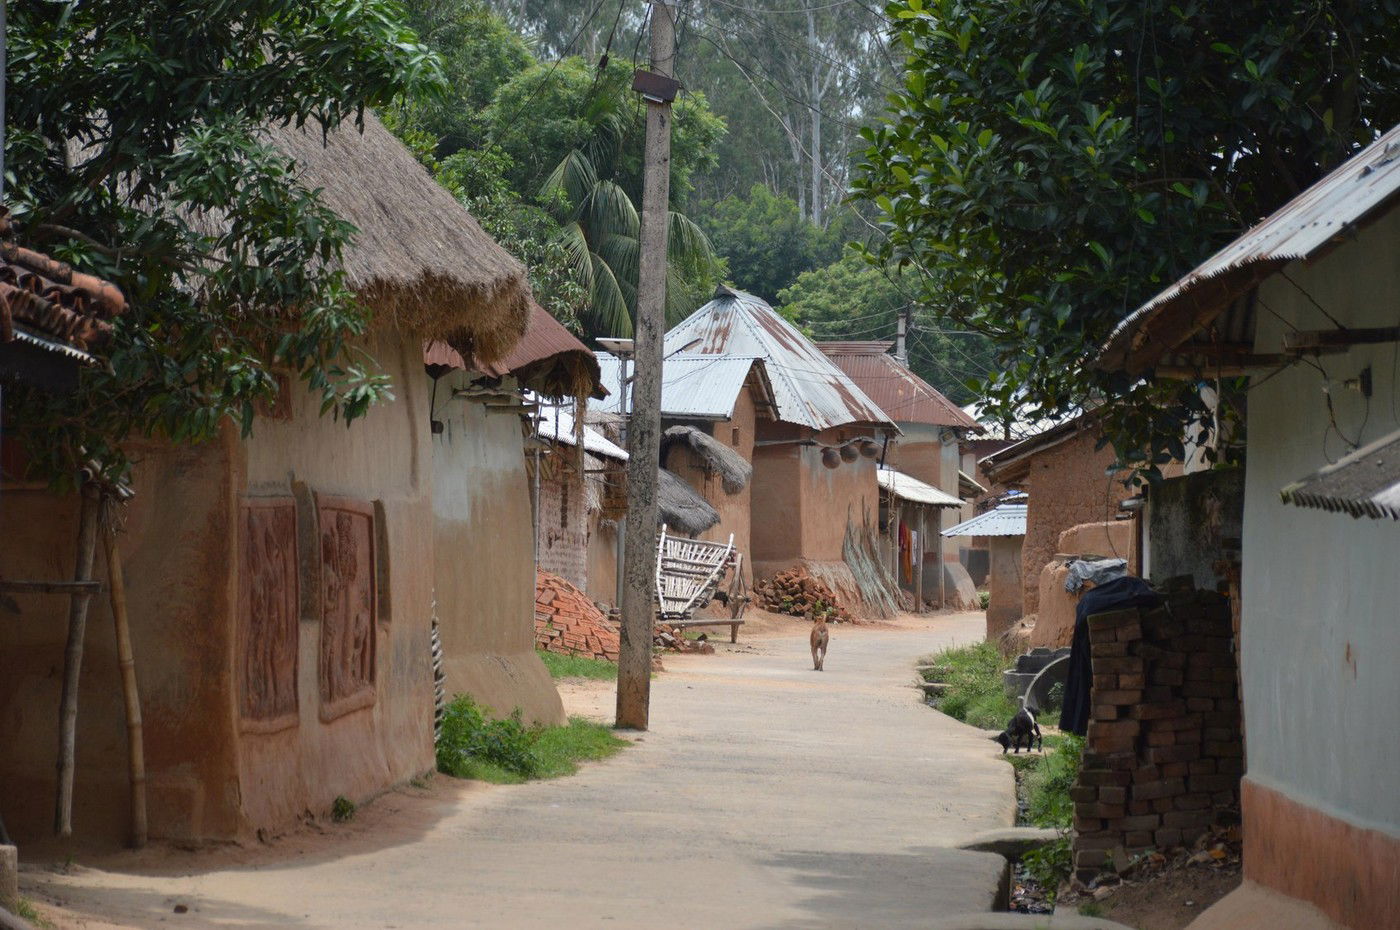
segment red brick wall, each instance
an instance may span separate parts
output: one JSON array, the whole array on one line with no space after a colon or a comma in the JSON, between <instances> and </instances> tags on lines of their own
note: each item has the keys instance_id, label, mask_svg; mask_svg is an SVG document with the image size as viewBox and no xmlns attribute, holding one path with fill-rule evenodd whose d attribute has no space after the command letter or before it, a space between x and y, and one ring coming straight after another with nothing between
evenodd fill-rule
<instances>
[{"instance_id":1,"label":"red brick wall","mask_svg":"<svg viewBox=\"0 0 1400 930\"><path fill-rule=\"evenodd\" d=\"M1191 844L1212 825L1217 811L1239 808L1243 750L1229 601L1213 592L1177 590L1164 607L1149 611L1125 610L1089 617L1093 671L1092 710L1085 743L1082 769L1071 792L1075 805L1073 846L1076 872L1086 882L1103 867L1114 849L1131 853L1151 847L1164 848Z\"/></svg>"}]
</instances>

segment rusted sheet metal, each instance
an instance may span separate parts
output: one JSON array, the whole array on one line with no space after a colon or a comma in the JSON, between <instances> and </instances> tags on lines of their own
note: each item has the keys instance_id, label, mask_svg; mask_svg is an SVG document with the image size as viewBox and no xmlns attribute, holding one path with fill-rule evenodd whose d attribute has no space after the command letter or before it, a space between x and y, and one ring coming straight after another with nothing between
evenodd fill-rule
<instances>
[{"instance_id":1,"label":"rusted sheet metal","mask_svg":"<svg viewBox=\"0 0 1400 930\"><path fill-rule=\"evenodd\" d=\"M427 342L424 347L424 365L443 365L455 369L471 369L496 378L517 373L540 363L552 361L562 366L581 369L591 378L595 392L601 382L596 359L591 351L540 305L531 301L529 319L525 333L510 352L496 362L486 363L478 359L467 360L455 349L441 341Z\"/></svg>"},{"instance_id":2,"label":"rusted sheet metal","mask_svg":"<svg viewBox=\"0 0 1400 930\"><path fill-rule=\"evenodd\" d=\"M894 421L936 425L980 432L984 429L978 422L950 401L939 391L888 354L891 342L850 342L818 342L818 347L871 399Z\"/></svg>"},{"instance_id":3,"label":"rusted sheet metal","mask_svg":"<svg viewBox=\"0 0 1400 930\"><path fill-rule=\"evenodd\" d=\"M1112 333L1097 362L1100 368L1141 372L1217 316L1231 302L1289 261L1311 258L1354 231L1356 227L1400 194L1400 126L1394 127L1326 177L1309 188L1127 317Z\"/></svg>"},{"instance_id":4,"label":"rusted sheet metal","mask_svg":"<svg viewBox=\"0 0 1400 930\"><path fill-rule=\"evenodd\" d=\"M763 374L762 359L718 355L698 356L682 354L664 360L661 411L663 417L682 419L727 420L731 418L738 398L752 371L756 376L756 383L771 391ZM618 359L610 354L599 352L596 357L601 369L602 384L610 394L602 403L593 405L594 409L615 413L619 412L621 396Z\"/></svg>"},{"instance_id":5,"label":"rusted sheet metal","mask_svg":"<svg viewBox=\"0 0 1400 930\"><path fill-rule=\"evenodd\" d=\"M685 349L688 356L711 357L740 357L761 359L774 395L777 419L820 431L838 426L856 424L895 427L889 417L810 341L762 300L747 293L721 289L717 296L668 333L664 345L668 353Z\"/></svg>"},{"instance_id":6,"label":"rusted sheet metal","mask_svg":"<svg viewBox=\"0 0 1400 930\"><path fill-rule=\"evenodd\" d=\"M939 508L959 508L963 505L960 499L924 482L891 468L883 467L878 470L878 481L882 489L901 499L918 504L923 504Z\"/></svg>"}]
</instances>

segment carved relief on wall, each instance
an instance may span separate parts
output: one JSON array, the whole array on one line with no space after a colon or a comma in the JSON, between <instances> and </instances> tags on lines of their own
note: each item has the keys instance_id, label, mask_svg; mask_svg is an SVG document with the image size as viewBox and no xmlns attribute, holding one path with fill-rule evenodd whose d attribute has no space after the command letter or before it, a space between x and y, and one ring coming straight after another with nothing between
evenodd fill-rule
<instances>
[{"instance_id":1,"label":"carved relief on wall","mask_svg":"<svg viewBox=\"0 0 1400 930\"><path fill-rule=\"evenodd\" d=\"M321 558L321 618L320 683L322 720L328 720L375 702L376 579L374 509L371 503L317 495Z\"/></svg>"},{"instance_id":2,"label":"carved relief on wall","mask_svg":"<svg viewBox=\"0 0 1400 930\"><path fill-rule=\"evenodd\" d=\"M297 689L299 594L295 506L292 498L252 498L243 500L240 515L240 593L238 638L240 709L245 729L277 730L297 723L298 698Z\"/></svg>"}]
</instances>

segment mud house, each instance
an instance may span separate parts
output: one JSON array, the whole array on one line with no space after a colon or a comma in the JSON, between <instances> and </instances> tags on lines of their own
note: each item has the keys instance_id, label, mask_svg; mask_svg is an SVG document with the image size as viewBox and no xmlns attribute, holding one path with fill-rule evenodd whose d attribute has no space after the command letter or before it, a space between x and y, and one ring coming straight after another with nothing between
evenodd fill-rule
<instances>
[{"instance_id":1,"label":"mud house","mask_svg":"<svg viewBox=\"0 0 1400 930\"><path fill-rule=\"evenodd\" d=\"M435 597L447 694L465 693L503 714L519 707L528 721L561 722L564 715L556 690L534 652L533 630L536 544L534 516L551 546L537 550L552 563L569 559L567 515L560 530L560 501L567 508L573 481L579 485L573 499L583 508L583 479L573 471L576 457L552 443L539 458L547 463L540 508L535 506L535 456L526 451L526 437L536 412L555 410L550 402L601 394L593 355L542 308L532 302L526 331L516 345L497 361L462 355L445 342L430 343L425 350L432 408L435 532ZM556 445L572 450L572 427ZM544 532L546 520L555 533Z\"/></svg>"},{"instance_id":2,"label":"mud house","mask_svg":"<svg viewBox=\"0 0 1400 930\"><path fill-rule=\"evenodd\" d=\"M882 554L887 552L891 575L911 598L916 612L922 612L927 605L944 606L946 599L941 555L943 539L940 529L944 513L956 513L963 503L958 498L892 468L880 467L876 475L881 489L880 532Z\"/></svg>"},{"instance_id":3,"label":"mud house","mask_svg":"<svg viewBox=\"0 0 1400 930\"><path fill-rule=\"evenodd\" d=\"M983 430L983 426L911 370L891 352L895 344L883 341L836 341L819 343L819 347L898 427L901 435L884 451L883 464L959 501L977 483L962 471L960 443ZM947 589L941 571L948 570L960 575L960 550L968 547L970 540L945 538L941 531L961 521L960 507L950 507L943 501L924 535L928 543L924 548L927 559L933 563L921 588L925 597ZM882 532L902 534L898 526L882 526Z\"/></svg>"},{"instance_id":4,"label":"mud house","mask_svg":"<svg viewBox=\"0 0 1400 930\"><path fill-rule=\"evenodd\" d=\"M308 811L324 815L338 795L358 800L433 767L430 627L436 585L440 616L459 617L439 581L434 528L443 519L435 486L434 397L423 367L423 341L440 338L482 359L498 359L512 348L526 329L529 296L523 268L497 246L371 115L361 133L347 126L328 135L286 127L270 131L270 141L296 160L302 181L359 230L343 261L349 283L374 311L375 325L363 345L393 381L396 395L350 427L319 416L319 398L287 385L277 407L258 417L246 442L230 427L215 441L191 448L144 440L131 446L137 464L122 538L133 643L142 698L151 835L196 840L243 838L288 827ZM20 614L0 625L0 795L9 827L20 840L45 832L53 796L54 734L66 609L38 596L15 595ZM121 839L128 819L124 727L110 617L103 597L93 602L79 702L75 833L84 837ZM7 530L0 538L0 560L11 577L70 578L75 501L12 482L3 489ZM485 459L507 438L519 474L519 420L495 422L479 405L460 404L457 413L474 427L460 454ZM481 651L510 654L514 614L485 608L474 616ZM493 584L470 593L476 599L498 596ZM538 679L514 687L549 687L542 668ZM518 621L528 650L529 610ZM471 560L447 560L455 573ZM478 537L500 528L477 524Z\"/></svg>"},{"instance_id":5,"label":"mud house","mask_svg":"<svg viewBox=\"0 0 1400 930\"><path fill-rule=\"evenodd\" d=\"M1022 614L1036 614L1040 608L1040 582L1042 571L1060 550L1060 537L1066 530L1085 524L1113 524L1120 513L1119 503L1128 495L1120 480L1109 473L1116 460L1112 447L1097 448L1100 437L1092 415L1081 415L1045 429L988 456L980 462L987 476L995 485L1028 493L1029 497L1020 575L1023 594ZM1118 529L1105 528L1101 556L1132 558L1131 536L1127 524Z\"/></svg>"},{"instance_id":6,"label":"mud house","mask_svg":"<svg viewBox=\"0 0 1400 930\"><path fill-rule=\"evenodd\" d=\"M758 416L752 431L752 476L749 504L751 562L755 581L787 568L801 567L852 599L860 599L862 588L886 590L875 536L880 498L875 465L884 440L899 433L886 414L812 343L763 301L747 293L721 288L716 297L666 334L665 349L673 361L694 367L696 390L706 383L706 363L719 367L731 360L759 360L772 396L771 416Z\"/></svg>"},{"instance_id":7,"label":"mud house","mask_svg":"<svg viewBox=\"0 0 1400 930\"><path fill-rule=\"evenodd\" d=\"M1024 496L1015 496L968 520L944 530L944 535L951 537L973 537L987 540L989 559L985 582L988 595L986 614L986 639L994 642L1023 617L1022 550L1027 528L1028 505Z\"/></svg>"},{"instance_id":8,"label":"mud house","mask_svg":"<svg viewBox=\"0 0 1400 930\"><path fill-rule=\"evenodd\" d=\"M713 509L713 518L678 487L669 475L665 479L671 491L662 501L668 504L667 522L685 534L723 543L732 534L750 583L749 562L751 550L752 466L757 430L772 421L777 404L762 358L743 356L712 357L677 354L664 359L661 410L663 428L661 466ZM610 393L602 407L615 414L622 396L619 359L600 353L605 385Z\"/></svg>"},{"instance_id":9,"label":"mud house","mask_svg":"<svg viewBox=\"0 0 1400 930\"><path fill-rule=\"evenodd\" d=\"M1400 127L1396 127L1135 312L1115 332L1099 364L1135 376L1193 378L1248 377L1238 645L1247 759L1242 789L1245 885L1192 924L1203 930L1244 925L1246 916L1274 926L1367 928L1393 925L1400 910L1400 744L1390 738L1398 692L1393 660L1400 654L1400 575L1395 571L1400 507L1400 438L1394 360L1399 340L1395 298L1400 286Z\"/></svg>"}]
</instances>

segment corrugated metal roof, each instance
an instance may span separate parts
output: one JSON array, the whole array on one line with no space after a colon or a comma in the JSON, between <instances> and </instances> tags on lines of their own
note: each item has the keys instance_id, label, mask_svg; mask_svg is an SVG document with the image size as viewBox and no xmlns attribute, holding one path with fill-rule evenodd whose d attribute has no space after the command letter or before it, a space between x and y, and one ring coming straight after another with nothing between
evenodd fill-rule
<instances>
[{"instance_id":1,"label":"corrugated metal roof","mask_svg":"<svg viewBox=\"0 0 1400 930\"><path fill-rule=\"evenodd\" d=\"M531 301L529 318L526 331L510 352L496 362L487 363L475 358L468 364L458 352L442 341L426 342L424 350L424 363L428 365L444 365L451 368L474 370L498 379L509 374L528 375L528 379L541 382L530 386L547 390L557 396L586 388L591 396L602 397L602 384L597 360L592 352L539 304Z\"/></svg>"},{"instance_id":2,"label":"corrugated metal roof","mask_svg":"<svg viewBox=\"0 0 1400 930\"><path fill-rule=\"evenodd\" d=\"M1191 336L1235 299L1280 267L1293 260L1309 258L1352 231L1355 226L1400 193L1400 126L1395 126L1377 140L1127 317L1114 329L1101 354L1098 366L1111 370L1141 371Z\"/></svg>"},{"instance_id":3,"label":"corrugated metal roof","mask_svg":"<svg viewBox=\"0 0 1400 930\"><path fill-rule=\"evenodd\" d=\"M570 409L546 404L541 406L539 424L536 434L540 439L575 446L576 444L576 421ZM583 433L585 451L604 457L626 462L628 456L627 451L613 443L592 427L584 426Z\"/></svg>"},{"instance_id":4,"label":"corrugated metal roof","mask_svg":"<svg viewBox=\"0 0 1400 930\"><path fill-rule=\"evenodd\" d=\"M737 399L752 369L765 394L771 395L761 360L751 357L705 356L676 355L663 361L662 416L670 418L714 420L726 420L732 417ZM617 357L601 352L595 356L601 368L602 384L610 394L602 403L593 405L595 409L617 413L621 399L619 370L621 365Z\"/></svg>"},{"instance_id":5,"label":"corrugated metal roof","mask_svg":"<svg viewBox=\"0 0 1400 930\"><path fill-rule=\"evenodd\" d=\"M698 346L687 351L690 356L730 356L762 359L776 402L776 419L808 427L818 431L849 424L893 425L885 413L810 341L762 300L747 293L720 288L716 297L666 334L665 351L676 352L699 339Z\"/></svg>"},{"instance_id":6,"label":"corrugated metal roof","mask_svg":"<svg viewBox=\"0 0 1400 930\"><path fill-rule=\"evenodd\" d=\"M1354 517L1389 518L1400 520L1400 430L1355 451L1309 476L1282 489L1280 493L1284 503L1347 513Z\"/></svg>"},{"instance_id":7,"label":"corrugated metal roof","mask_svg":"<svg viewBox=\"0 0 1400 930\"><path fill-rule=\"evenodd\" d=\"M1028 504L1002 504L994 509L942 531L941 535L945 537L964 536L1025 536Z\"/></svg>"},{"instance_id":8,"label":"corrugated metal roof","mask_svg":"<svg viewBox=\"0 0 1400 930\"><path fill-rule=\"evenodd\" d=\"M890 342L821 342L817 346L829 358L894 421L927 424L978 431L984 430L976 420L946 398L942 393L915 374L886 351Z\"/></svg>"},{"instance_id":9,"label":"corrugated metal roof","mask_svg":"<svg viewBox=\"0 0 1400 930\"><path fill-rule=\"evenodd\" d=\"M924 504L942 508L960 508L963 502L959 499L935 487L896 470L888 468L879 468L878 479L881 488L902 499L915 503Z\"/></svg>"}]
</instances>

